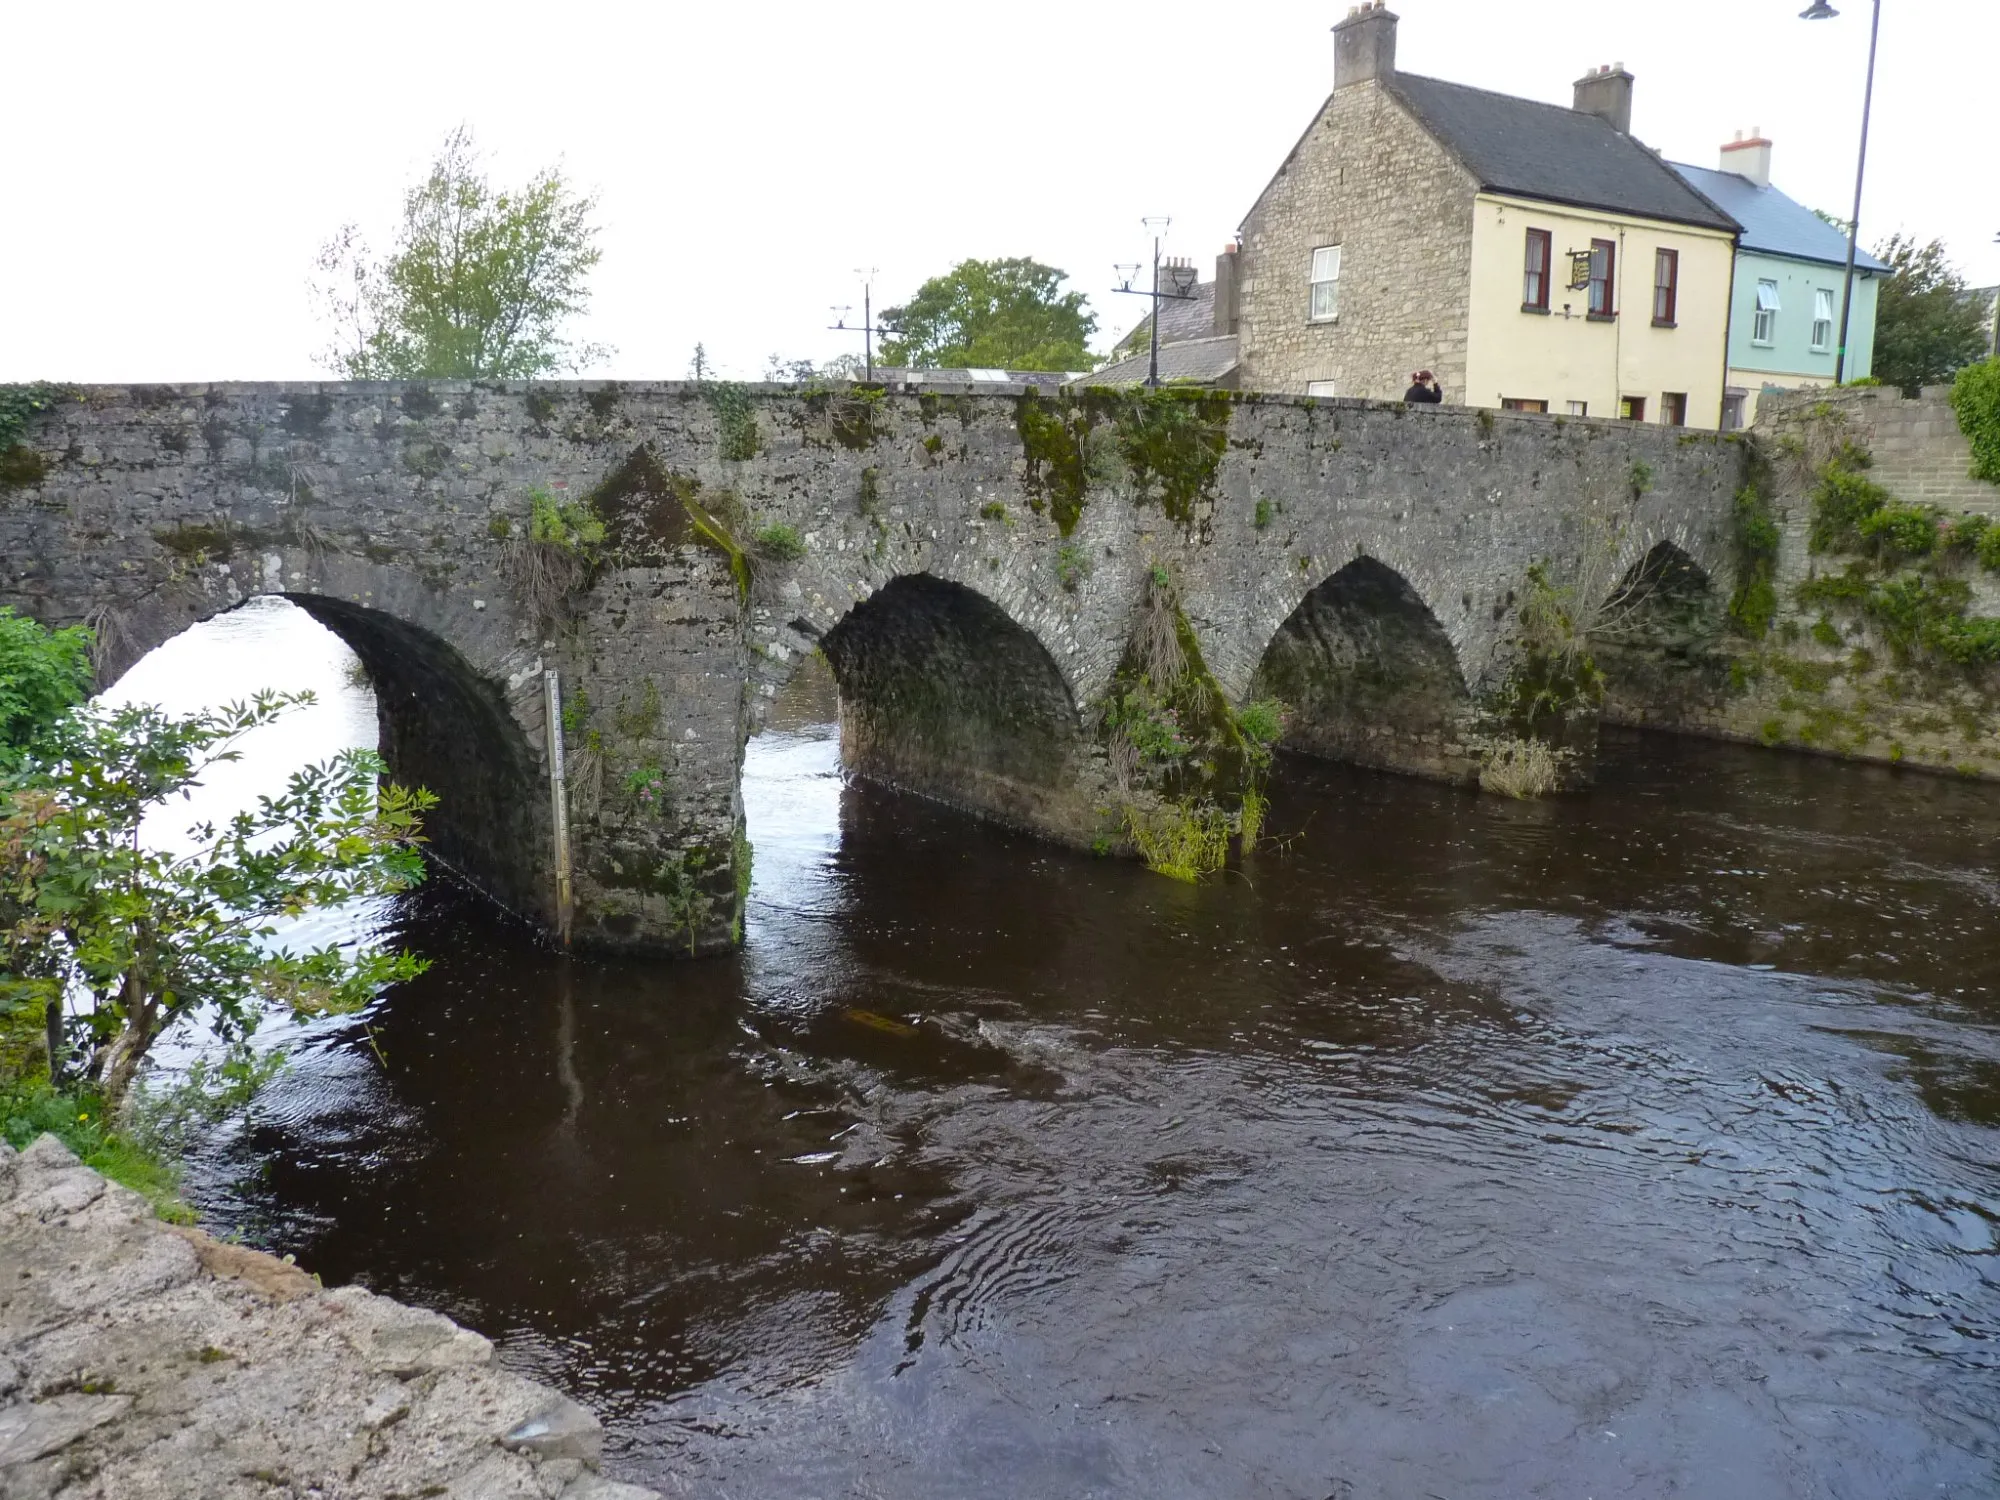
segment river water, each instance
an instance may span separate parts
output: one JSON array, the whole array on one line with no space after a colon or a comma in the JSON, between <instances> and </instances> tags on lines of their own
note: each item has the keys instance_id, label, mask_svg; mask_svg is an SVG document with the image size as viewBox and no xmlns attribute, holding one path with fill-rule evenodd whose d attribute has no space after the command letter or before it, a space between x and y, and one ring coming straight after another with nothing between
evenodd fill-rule
<instances>
[{"instance_id":1,"label":"river water","mask_svg":"<svg viewBox=\"0 0 2000 1500\"><path fill-rule=\"evenodd\" d=\"M507 1362L573 1392L605 1416L610 1470L679 1493L719 1497L1819 1497L2000 1495L2000 906L1994 788L1675 738L1609 735L1598 787L1548 804L1514 804L1415 781L1286 760L1275 777L1270 842L1238 873L1196 888L1034 843L917 800L842 781L828 697L806 688L750 747L745 786L757 869L739 958L653 965L565 960L448 883L344 919L430 955L434 969L358 1017L306 1029L289 1072L195 1160L189 1188L206 1219L321 1272L443 1310L496 1339ZM340 649L294 611L271 606L226 617L177 670L190 691L243 690ZM336 683L325 735L364 718L366 688Z\"/></svg>"}]
</instances>

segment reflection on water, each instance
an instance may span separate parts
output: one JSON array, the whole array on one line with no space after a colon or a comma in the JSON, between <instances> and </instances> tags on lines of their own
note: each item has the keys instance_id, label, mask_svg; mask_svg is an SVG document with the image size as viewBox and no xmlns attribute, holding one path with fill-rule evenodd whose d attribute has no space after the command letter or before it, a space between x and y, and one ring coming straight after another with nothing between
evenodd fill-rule
<instances>
[{"instance_id":1,"label":"reflection on water","mask_svg":"<svg viewBox=\"0 0 2000 1500\"><path fill-rule=\"evenodd\" d=\"M746 788L757 869L742 955L697 965L566 961L439 882L398 905L394 931L437 963L370 1014L380 1061L355 1022L317 1027L250 1127L199 1161L194 1187L205 1214L322 1272L440 1307L499 1339L508 1360L570 1388L608 1416L614 1469L713 1496L1970 1496L2000 1493L1999 955L1991 788L1694 742L1612 736L1595 792L1523 806L1387 777L1289 762L1280 769L1269 846L1240 875L1195 889L1061 851L841 779L823 701L751 743Z\"/></svg>"}]
</instances>

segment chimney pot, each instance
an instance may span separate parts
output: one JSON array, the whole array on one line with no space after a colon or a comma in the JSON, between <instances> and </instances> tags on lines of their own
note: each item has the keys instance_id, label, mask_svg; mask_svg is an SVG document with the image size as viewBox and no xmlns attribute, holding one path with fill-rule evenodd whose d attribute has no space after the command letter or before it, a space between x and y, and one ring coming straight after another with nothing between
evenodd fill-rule
<instances>
[{"instance_id":1,"label":"chimney pot","mask_svg":"<svg viewBox=\"0 0 2000 1500\"><path fill-rule=\"evenodd\" d=\"M1720 169L1743 177L1758 187L1770 187L1772 143L1761 135L1761 129L1754 126L1748 138L1739 130L1734 140L1723 145L1720 151Z\"/></svg>"},{"instance_id":2,"label":"chimney pot","mask_svg":"<svg viewBox=\"0 0 2000 1500\"><path fill-rule=\"evenodd\" d=\"M1362 82L1387 79L1395 73L1396 14L1387 10L1382 0L1374 0L1351 11L1346 19L1333 28L1335 43L1335 90Z\"/></svg>"},{"instance_id":3,"label":"chimney pot","mask_svg":"<svg viewBox=\"0 0 2000 1500\"><path fill-rule=\"evenodd\" d=\"M1634 76L1625 71L1621 62L1614 71L1609 65L1590 71L1574 85L1574 110L1603 118L1620 132L1630 134Z\"/></svg>"}]
</instances>

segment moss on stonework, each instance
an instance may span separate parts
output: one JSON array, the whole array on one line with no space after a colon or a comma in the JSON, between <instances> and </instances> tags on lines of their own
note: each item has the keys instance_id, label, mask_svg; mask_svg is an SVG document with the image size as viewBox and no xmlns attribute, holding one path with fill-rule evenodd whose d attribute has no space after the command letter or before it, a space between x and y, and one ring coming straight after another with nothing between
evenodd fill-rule
<instances>
[{"instance_id":1,"label":"moss on stonework","mask_svg":"<svg viewBox=\"0 0 2000 1500\"><path fill-rule=\"evenodd\" d=\"M740 519L740 502L729 490L706 491L697 478L665 468L650 442L640 445L586 497L585 504L605 523L610 551L622 560L656 559L689 542L716 551L727 560L741 598L747 599L751 583L751 563L729 524Z\"/></svg>"},{"instance_id":2,"label":"moss on stonework","mask_svg":"<svg viewBox=\"0 0 2000 1500\"><path fill-rule=\"evenodd\" d=\"M46 475L49 467L47 460L38 451L16 442L0 453L0 488L16 488L40 483Z\"/></svg>"},{"instance_id":3,"label":"moss on stonework","mask_svg":"<svg viewBox=\"0 0 2000 1500\"><path fill-rule=\"evenodd\" d=\"M183 559L200 559L204 561L227 561L233 556L234 536L227 526L195 523L184 523L174 527L155 531L152 536L159 545Z\"/></svg>"},{"instance_id":4,"label":"moss on stonework","mask_svg":"<svg viewBox=\"0 0 2000 1500\"><path fill-rule=\"evenodd\" d=\"M1227 449L1231 406L1227 393L1166 389L1126 396L1116 407L1114 417L1120 451L1130 473L1137 503L1158 503L1168 518L1184 528L1193 527L1197 502L1212 496L1222 457Z\"/></svg>"},{"instance_id":5,"label":"moss on stonework","mask_svg":"<svg viewBox=\"0 0 2000 1500\"><path fill-rule=\"evenodd\" d=\"M1050 399L1031 389L1016 401L1016 425L1026 460L1025 484L1031 509L1038 515L1050 514L1063 538L1071 536L1086 502L1089 483L1089 443L1095 415L1063 392Z\"/></svg>"}]
</instances>

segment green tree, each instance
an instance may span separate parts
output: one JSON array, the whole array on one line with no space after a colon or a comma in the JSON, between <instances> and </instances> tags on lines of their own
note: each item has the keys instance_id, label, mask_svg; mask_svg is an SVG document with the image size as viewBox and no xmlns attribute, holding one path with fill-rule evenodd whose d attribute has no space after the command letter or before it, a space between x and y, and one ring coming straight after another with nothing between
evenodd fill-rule
<instances>
[{"instance_id":1,"label":"green tree","mask_svg":"<svg viewBox=\"0 0 2000 1500\"><path fill-rule=\"evenodd\" d=\"M91 686L91 632L81 626L50 630L8 608L0 608L0 772L10 768L30 746L48 732L64 712L84 700Z\"/></svg>"},{"instance_id":2,"label":"green tree","mask_svg":"<svg viewBox=\"0 0 2000 1500\"><path fill-rule=\"evenodd\" d=\"M1962 279L1947 261L1943 245L1936 239L1924 245L1898 234L1876 249L1877 256L1892 267L1892 273L1880 286L1872 366L1873 377L1913 396L1922 385L1946 383L1957 369L1978 359L1986 347L1982 314Z\"/></svg>"},{"instance_id":3,"label":"green tree","mask_svg":"<svg viewBox=\"0 0 2000 1500\"><path fill-rule=\"evenodd\" d=\"M297 954L281 944L282 924L308 911L405 889L422 878L420 814L435 804L430 794L385 784L380 757L358 749L293 774L285 791L219 824L199 823L173 848L154 848L140 838L143 819L184 796L214 766L237 759L240 738L312 697L266 693L247 703L177 719L151 707L81 708L64 717L0 786L0 1002L35 1011L51 1003L71 1013L67 1028L87 1047L86 1075L96 1081L108 1111L119 1109L150 1047L176 1020L197 1014L241 1059L267 1005L282 1005L301 1017L351 1011L365 1004L383 985L422 973L425 963L405 953L365 945L348 952L335 945Z\"/></svg>"},{"instance_id":4,"label":"green tree","mask_svg":"<svg viewBox=\"0 0 2000 1500\"><path fill-rule=\"evenodd\" d=\"M964 260L948 274L926 281L907 304L884 310L879 317L890 334L881 348L882 364L939 368L969 367L1047 371L1085 370L1093 364L1087 345L1096 328L1096 316L1087 310L1083 293L1060 291L1067 274L1029 259L1015 258L986 261Z\"/></svg>"},{"instance_id":5,"label":"green tree","mask_svg":"<svg viewBox=\"0 0 2000 1500\"><path fill-rule=\"evenodd\" d=\"M593 198L576 193L559 168L544 169L518 190L496 189L484 174L469 131L461 126L447 138L425 181L407 193L396 248L385 258L375 259L355 225L345 225L324 245L316 262L315 297L335 339L320 361L349 379L457 378L531 378L577 368L609 352L601 346L570 344L561 333L566 320L584 311L589 300L587 277L599 260Z\"/></svg>"}]
</instances>

